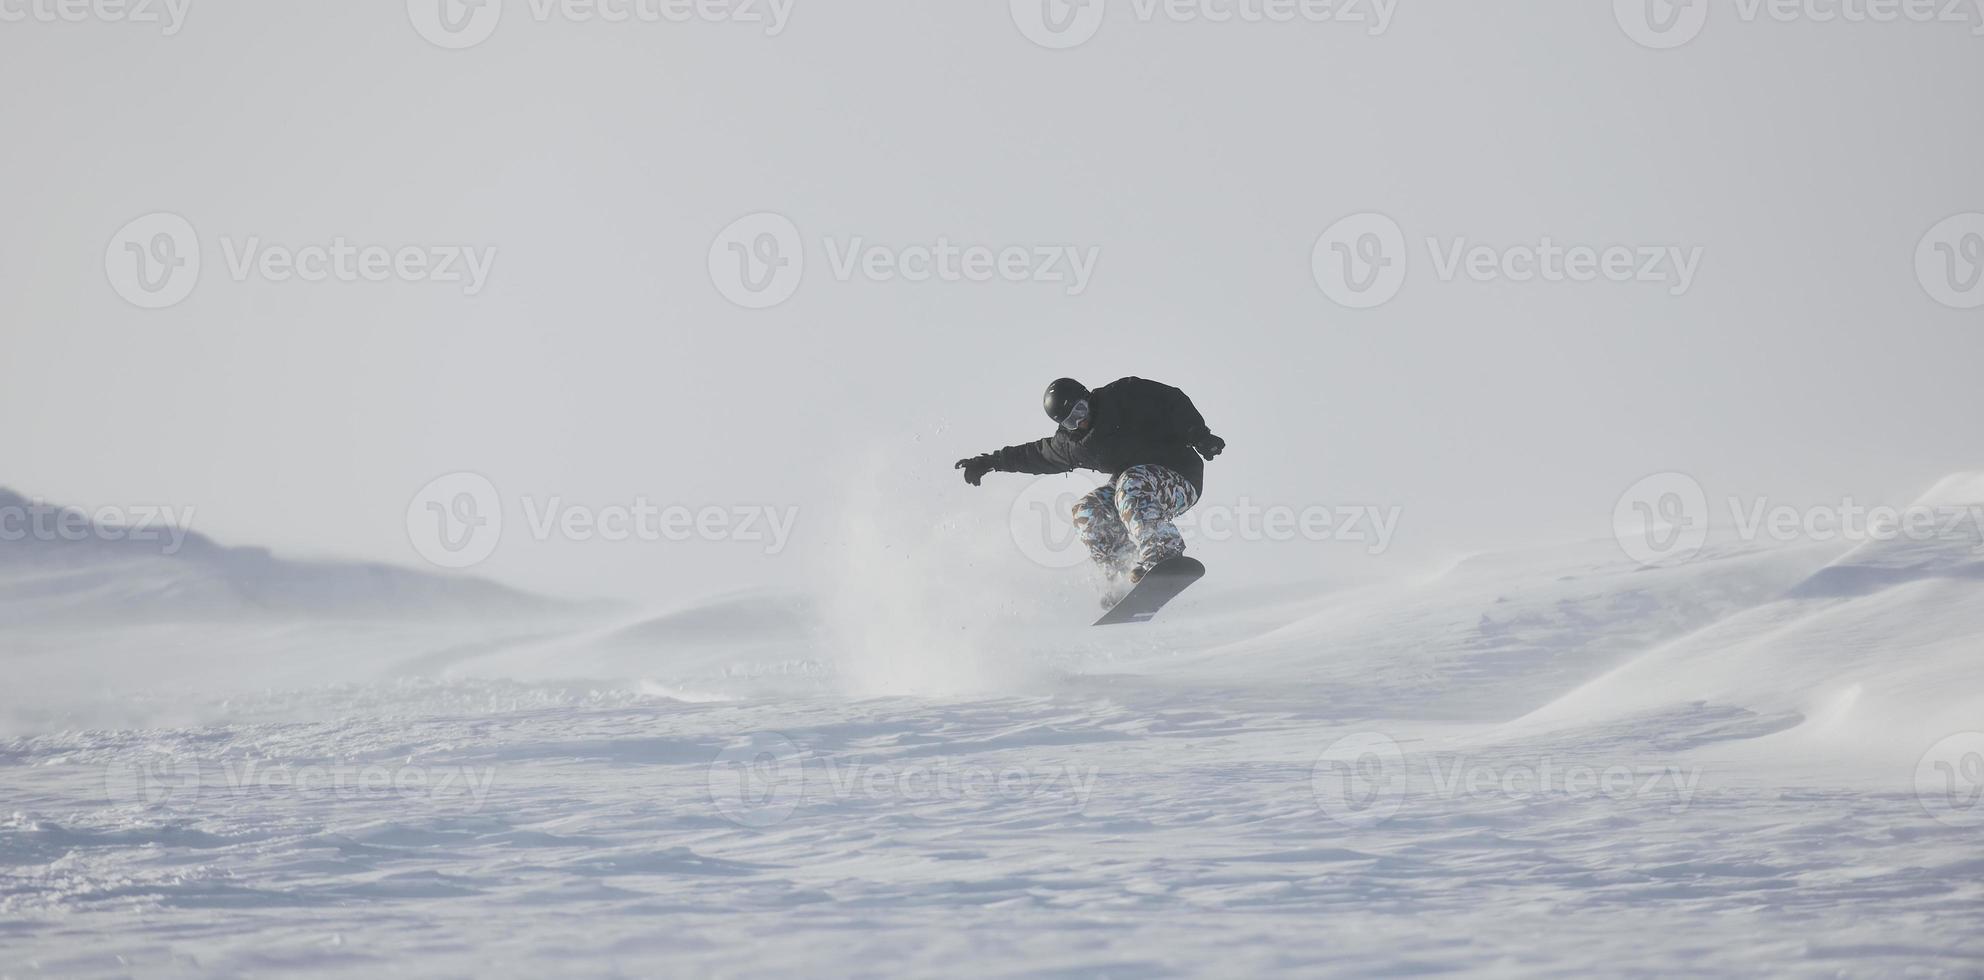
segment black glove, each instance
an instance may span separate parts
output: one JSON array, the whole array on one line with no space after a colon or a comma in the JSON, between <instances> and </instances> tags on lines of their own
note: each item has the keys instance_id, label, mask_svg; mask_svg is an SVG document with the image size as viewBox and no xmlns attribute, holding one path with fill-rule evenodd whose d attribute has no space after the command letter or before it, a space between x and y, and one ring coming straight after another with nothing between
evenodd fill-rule
<instances>
[{"instance_id":1,"label":"black glove","mask_svg":"<svg viewBox=\"0 0 1984 980\"><path fill-rule=\"evenodd\" d=\"M1227 446L1225 440L1208 432L1204 437L1191 447L1206 460L1211 461L1221 454Z\"/></svg>"},{"instance_id":2,"label":"black glove","mask_svg":"<svg viewBox=\"0 0 1984 980\"><path fill-rule=\"evenodd\" d=\"M965 479L971 486L980 486L983 477L994 469L994 460L989 454L958 461L955 468L963 470Z\"/></svg>"}]
</instances>

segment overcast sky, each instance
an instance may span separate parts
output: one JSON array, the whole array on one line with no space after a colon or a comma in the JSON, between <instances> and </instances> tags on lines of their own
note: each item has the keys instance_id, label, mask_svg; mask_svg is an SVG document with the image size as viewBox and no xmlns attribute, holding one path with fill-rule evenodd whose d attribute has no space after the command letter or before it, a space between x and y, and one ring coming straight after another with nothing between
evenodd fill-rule
<instances>
[{"instance_id":1,"label":"overcast sky","mask_svg":"<svg viewBox=\"0 0 1984 980\"><path fill-rule=\"evenodd\" d=\"M481 473L503 496L505 538L478 571L545 591L654 598L747 585L787 586L831 566L844 515L916 528L957 515L1003 515L1027 480L995 477L973 491L950 468L954 459L1047 434L1038 392L1052 378L1152 377L1185 388L1231 448L1209 471L1208 500L1299 508L1356 504L1401 508L1393 560L1608 534L1619 494L1649 472L1683 471L1709 491L1803 502L1908 498L1947 472L1984 467L1971 427L1984 415L1984 310L1969 308L1981 225L1944 220L1983 210L1984 14L1956 24L1773 18L1730 3L1658 35L1620 4L1404 3L1336 5L1337 20L1205 22L1121 0L1045 35L1037 2L710 5L757 22L596 17L516 0L449 35L429 3L157 2L161 23L61 19L52 0L0 0L0 179L8 190L0 249L0 485L67 504L197 507L196 528L231 543L418 565L407 513L431 479ZM773 556L760 541L533 541L524 505L798 507L788 548ZM1465 250L1544 244L1628 251L1625 281L1475 280ZM1396 295L1332 297L1328 229L1373 212L1399 229ZM1270 541L1209 545L1215 565L1260 576L1357 574L1365 549ZM198 243L198 278L132 286L137 252L170 246L157 213L182 218ZM344 281L285 278L284 256L340 243L390 256ZM732 301L744 264L790 278ZM1362 218L1344 244L1353 260L1386 241ZM954 282L910 247L957 246Z\"/></svg>"}]
</instances>

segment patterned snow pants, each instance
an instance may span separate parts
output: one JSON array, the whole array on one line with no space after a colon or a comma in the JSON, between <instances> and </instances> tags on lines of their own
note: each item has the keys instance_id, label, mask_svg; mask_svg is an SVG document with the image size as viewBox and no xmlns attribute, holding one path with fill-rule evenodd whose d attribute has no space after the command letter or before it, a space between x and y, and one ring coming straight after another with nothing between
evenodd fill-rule
<instances>
[{"instance_id":1,"label":"patterned snow pants","mask_svg":"<svg viewBox=\"0 0 1984 980\"><path fill-rule=\"evenodd\" d=\"M1076 503L1073 512L1076 529L1094 561L1110 574L1121 574L1133 567L1145 571L1163 561L1184 554L1184 541L1173 520L1196 504L1200 493L1188 479L1171 469L1155 465L1139 465L1126 470L1110 484L1098 488Z\"/></svg>"}]
</instances>

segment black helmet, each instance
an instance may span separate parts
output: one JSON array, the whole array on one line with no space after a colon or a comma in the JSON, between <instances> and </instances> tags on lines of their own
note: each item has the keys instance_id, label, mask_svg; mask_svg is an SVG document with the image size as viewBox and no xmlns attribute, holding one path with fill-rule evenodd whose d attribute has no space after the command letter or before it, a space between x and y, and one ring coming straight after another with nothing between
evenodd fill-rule
<instances>
[{"instance_id":1,"label":"black helmet","mask_svg":"<svg viewBox=\"0 0 1984 980\"><path fill-rule=\"evenodd\" d=\"M1090 393L1081 383L1069 378L1063 378L1053 382L1047 389L1044 396L1044 408L1048 416L1058 424L1066 418L1077 403L1088 398Z\"/></svg>"}]
</instances>

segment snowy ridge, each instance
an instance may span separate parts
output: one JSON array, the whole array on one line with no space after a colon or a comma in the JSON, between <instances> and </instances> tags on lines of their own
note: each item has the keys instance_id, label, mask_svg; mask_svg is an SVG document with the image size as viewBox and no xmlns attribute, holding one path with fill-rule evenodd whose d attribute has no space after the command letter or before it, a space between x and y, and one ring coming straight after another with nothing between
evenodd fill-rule
<instances>
[{"instance_id":1,"label":"snowy ridge","mask_svg":"<svg viewBox=\"0 0 1984 980\"><path fill-rule=\"evenodd\" d=\"M1689 635L1652 648L1616 670L1565 695L1516 724L1517 730L1591 723L1605 718L1694 704L1734 706L1764 714L1793 714L1804 721L1776 741L1817 751L1875 756L1889 762L1919 752L1925 736L1960 730L1984 717L1984 693L1975 682L1979 651L1984 645L1984 560L1973 524L1940 524L1927 538L1866 541L1819 569L1781 597L1734 614ZM1984 477L1961 475L1944 480L1917 503L1917 508L1966 508L1984 499Z\"/></svg>"},{"instance_id":2,"label":"snowy ridge","mask_svg":"<svg viewBox=\"0 0 1984 980\"><path fill-rule=\"evenodd\" d=\"M1802 584L1795 594L1806 596L1848 596L1869 594L1886 587L1926 578L1984 579L1984 474L1957 474L1940 481L1909 510L1923 519L1927 536L1911 536L1890 525L1879 529L1886 538L1871 538Z\"/></svg>"},{"instance_id":3,"label":"snowy ridge","mask_svg":"<svg viewBox=\"0 0 1984 980\"><path fill-rule=\"evenodd\" d=\"M99 623L105 620L238 620L244 617L429 618L446 616L509 617L553 614L562 604L481 579L424 573L376 563L285 560L257 547L226 547L193 530L144 529L154 537L146 541L98 525L77 513L83 524L67 535L29 533L0 543L0 613L8 622ZM0 508L29 508L34 503L17 494L0 488Z\"/></svg>"},{"instance_id":4,"label":"snowy ridge","mask_svg":"<svg viewBox=\"0 0 1984 980\"><path fill-rule=\"evenodd\" d=\"M1476 556L1427 581L1388 584L1313 601L1285 624L1181 658L1173 669L1201 679L1226 674L1260 678L1273 685L1304 684L1330 691L1333 700L1354 696L1364 711L1381 716L1404 704L1421 717L1430 712L1457 718L1504 719L1531 709L1657 645L1769 600L1806 578L1831 552L1814 548L1744 549L1713 552L1683 566L1642 568L1627 560L1607 541L1501 556Z\"/></svg>"}]
</instances>

